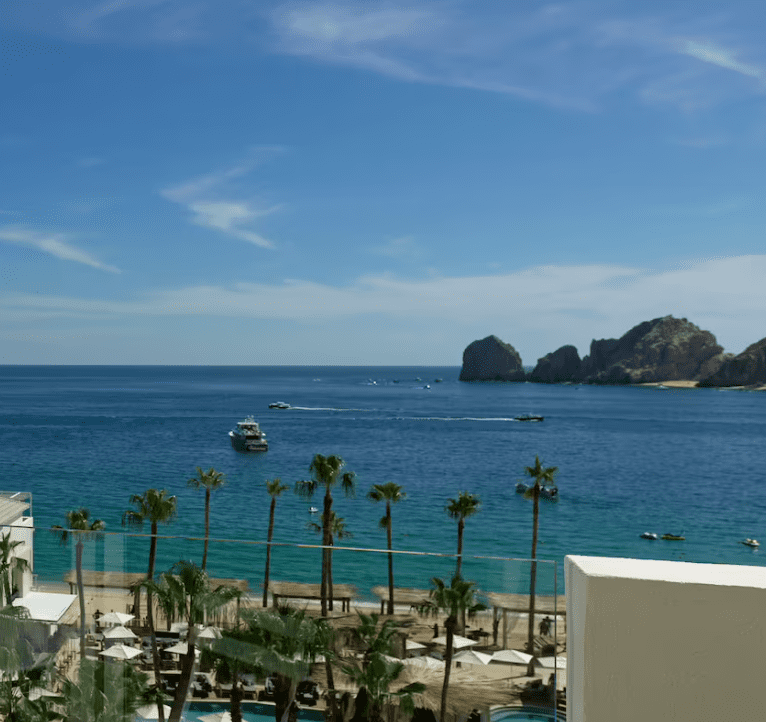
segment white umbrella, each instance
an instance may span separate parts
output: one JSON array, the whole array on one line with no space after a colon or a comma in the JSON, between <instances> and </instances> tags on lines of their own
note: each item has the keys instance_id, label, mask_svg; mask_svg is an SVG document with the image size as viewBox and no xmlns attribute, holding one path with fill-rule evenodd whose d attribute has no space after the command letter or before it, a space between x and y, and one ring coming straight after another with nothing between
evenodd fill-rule
<instances>
[{"instance_id":1,"label":"white umbrella","mask_svg":"<svg viewBox=\"0 0 766 722\"><path fill-rule=\"evenodd\" d=\"M458 635L453 635L453 649L460 649L478 644L478 642ZM446 646L447 640L446 636L441 636L431 640L431 643L439 645Z\"/></svg>"},{"instance_id":2,"label":"white umbrella","mask_svg":"<svg viewBox=\"0 0 766 722\"><path fill-rule=\"evenodd\" d=\"M173 634L183 634L188 632L188 623L184 622L175 622L171 624L170 631Z\"/></svg>"},{"instance_id":3,"label":"white umbrella","mask_svg":"<svg viewBox=\"0 0 766 722\"><path fill-rule=\"evenodd\" d=\"M135 618L135 615L116 612L112 612L101 615L97 621L100 625L106 624L123 625Z\"/></svg>"},{"instance_id":4,"label":"white umbrella","mask_svg":"<svg viewBox=\"0 0 766 722\"><path fill-rule=\"evenodd\" d=\"M476 651L469 649L459 652L453 656L453 661L469 664L475 664L488 665L492 658L492 655Z\"/></svg>"},{"instance_id":5,"label":"white umbrella","mask_svg":"<svg viewBox=\"0 0 766 722\"><path fill-rule=\"evenodd\" d=\"M492 661L506 663L524 665L528 664L532 657L532 655L515 650L504 649L495 652L492 656Z\"/></svg>"},{"instance_id":6,"label":"white umbrella","mask_svg":"<svg viewBox=\"0 0 766 722\"><path fill-rule=\"evenodd\" d=\"M136 716L144 720L157 720L159 717L159 712L157 704L151 704L149 705L144 705L136 710ZM167 705L163 705L164 718L167 720L169 718L171 711L171 707Z\"/></svg>"},{"instance_id":7,"label":"white umbrella","mask_svg":"<svg viewBox=\"0 0 766 722\"><path fill-rule=\"evenodd\" d=\"M137 636L130 630L121 625L105 630L103 633L104 638L109 640L116 639L137 639Z\"/></svg>"},{"instance_id":8,"label":"white umbrella","mask_svg":"<svg viewBox=\"0 0 766 722\"><path fill-rule=\"evenodd\" d=\"M202 716L199 717L199 722L232 722L232 718L229 711L225 711Z\"/></svg>"},{"instance_id":9,"label":"white umbrella","mask_svg":"<svg viewBox=\"0 0 766 722\"><path fill-rule=\"evenodd\" d=\"M554 665L558 669L566 669L566 657L561 656L555 657L540 657L535 659L535 666L537 666L548 669L553 669Z\"/></svg>"},{"instance_id":10,"label":"white umbrella","mask_svg":"<svg viewBox=\"0 0 766 722\"><path fill-rule=\"evenodd\" d=\"M109 657L122 660L130 660L142 654L141 650L121 644L116 644L99 653L100 656Z\"/></svg>"},{"instance_id":11,"label":"white umbrella","mask_svg":"<svg viewBox=\"0 0 766 722\"><path fill-rule=\"evenodd\" d=\"M408 667L415 670L420 669L426 670L427 669L438 669L443 670L445 666L444 661L433 658L429 656L421 656L417 657L409 658L400 661Z\"/></svg>"},{"instance_id":12,"label":"white umbrella","mask_svg":"<svg viewBox=\"0 0 766 722\"><path fill-rule=\"evenodd\" d=\"M206 627L197 634L197 639L221 639L222 635L220 630L216 627Z\"/></svg>"},{"instance_id":13,"label":"white umbrella","mask_svg":"<svg viewBox=\"0 0 766 722\"><path fill-rule=\"evenodd\" d=\"M189 644L186 642L179 642L165 649L162 651L174 654L184 655L188 654L189 648ZM199 655L201 651L195 648L195 655Z\"/></svg>"}]
</instances>

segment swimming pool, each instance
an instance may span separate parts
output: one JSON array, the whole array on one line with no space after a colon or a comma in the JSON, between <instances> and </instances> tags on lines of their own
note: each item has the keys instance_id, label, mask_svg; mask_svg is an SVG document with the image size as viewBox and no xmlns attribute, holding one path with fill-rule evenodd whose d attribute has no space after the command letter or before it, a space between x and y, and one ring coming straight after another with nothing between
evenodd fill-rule
<instances>
[{"instance_id":1,"label":"swimming pool","mask_svg":"<svg viewBox=\"0 0 766 722\"><path fill-rule=\"evenodd\" d=\"M494 709L491 713L491 722L521 722L525 721L544 722L551 722L554 720L564 721L566 716L562 715L555 716L551 710L532 707L509 707Z\"/></svg>"},{"instance_id":2,"label":"swimming pool","mask_svg":"<svg viewBox=\"0 0 766 722\"><path fill-rule=\"evenodd\" d=\"M231 705L227 702L195 702L187 703L184 713L184 718L189 722L197 722L201 716L229 710ZM247 722L274 722L274 715L273 706L255 702L242 702L243 721ZM301 708L297 719L309 722L318 722L324 719L324 713L319 710Z\"/></svg>"}]
</instances>

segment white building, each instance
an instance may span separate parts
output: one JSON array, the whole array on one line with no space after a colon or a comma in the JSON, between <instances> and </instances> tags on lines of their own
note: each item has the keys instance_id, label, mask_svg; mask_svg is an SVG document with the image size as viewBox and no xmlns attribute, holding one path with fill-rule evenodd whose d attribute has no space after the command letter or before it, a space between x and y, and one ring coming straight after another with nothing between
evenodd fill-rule
<instances>
[{"instance_id":1,"label":"white building","mask_svg":"<svg viewBox=\"0 0 766 722\"><path fill-rule=\"evenodd\" d=\"M12 549L7 560L0 560L9 566L8 570L11 577L11 597L16 598L23 597L31 592L33 583L34 562L33 543L34 527L32 513L32 494L27 492L14 492L0 491L0 535L7 536L11 542L21 542L21 544ZM4 580L0 586L0 606L6 606L12 602L6 597ZM13 560L22 559L27 563L23 570Z\"/></svg>"}]
</instances>

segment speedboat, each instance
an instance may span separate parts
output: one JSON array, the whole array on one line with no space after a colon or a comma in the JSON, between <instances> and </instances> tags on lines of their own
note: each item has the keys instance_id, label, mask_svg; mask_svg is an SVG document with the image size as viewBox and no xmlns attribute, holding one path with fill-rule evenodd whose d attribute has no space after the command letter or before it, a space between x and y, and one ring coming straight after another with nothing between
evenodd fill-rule
<instances>
[{"instance_id":1,"label":"speedboat","mask_svg":"<svg viewBox=\"0 0 766 722\"><path fill-rule=\"evenodd\" d=\"M232 446L235 450L243 452L264 452L268 450L268 444L265 434L260 429L259 425L255 420L253 416L250 416L237 423L236 427L229 432L229 434Z\"/></svg>"},{"instance_id":2,"label":"speedboat","mask_svg":"<svg viewBox=\"0 0 766 722\"><path fill-rule=\"evenodd\" d=\"M682 532L680 535L667 533L662 535L662 539L665 540L675 540L680 541L685 539Z\"/></svg>"},{"instance_id":3,"label":"speedboat","mask_svg":"<svg viewBox=\"0 0 766 722\"><path fill-rule=\"evenodd\" d=\"M544 416L533 414L527 413L514 417L515 421L536 422L541 422L544 420Z\"/></svg>"},{"instance_id":4,"label":"speedboat","mask_svg":"<svg viewBox=\"0 0 766 722\"><path fill-rule=\"evenodd\" d=\"M269 408L274 409L289 409L291 408L290 404L280 401L276 402L274 402L269 404Z\"/></svg>"},{"instance_id":5,"label":"speedboat","mask_svg":"<svg viewBox=\"0 0 766 722\"><path fill-rule=\"evenodd\" d=\"M517 493L525 493L529 487L525 484L523 482L519 482L518 484L517 482L515 489Z\"/></svg>"},{"instance_id":6,"label":"speedboat","mask_svg":"<svg viewBox=\"0 0 766 722\"><path fill-rule=\"evenodd\" d=\"M558 500L559 496L558 493L558 489L555 485L550 487L542 487L540 490L540 496L547 499L552 500Z\"/></svg>"},{"instance_id":7,"label":"speedboat","mask_svg":"<svg viewBox=\"0 0 766 722\"><path fill-rule=\"evenodd\" d=\"M645 532L640 535L640 538L644 539L653 540L657 540L658 538L658 534L649 532Z\"/></svg>"},{"instance_id":8,"label":"speedboat","mask_svg":"<svg viewBox=\"0 0 766 722\"><path fill-rule=\"evenodd\" d=\"M748 546L752 548L757 548L761 545L759 543L756 539L746 538L746 539L741 541L740 543Z\"/></svg>"},{"instance_id":9,"label":"speedboat","mask_svg":"<svg viewBox=\"0 0 766 722\"><path fill-rule=\"evenodd\" d=\"M311 514L319 513L317 512L319 511L317 507L311 506L308 511Z\"/></svg>"}]
</instances>

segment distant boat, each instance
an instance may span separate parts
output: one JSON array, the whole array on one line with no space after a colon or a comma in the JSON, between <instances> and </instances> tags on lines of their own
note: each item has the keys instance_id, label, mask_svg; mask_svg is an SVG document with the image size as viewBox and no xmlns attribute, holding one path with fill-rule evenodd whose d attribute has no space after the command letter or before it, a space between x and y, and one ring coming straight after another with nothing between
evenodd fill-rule
<instances>
[{"instance_id":1,"label":"distant boat","mask_svg":"<svg viewBox=\"0 0 766 722\"><path fill-rule=\"evenodd\" d=\"M260 429L259 425L251 415L242 421L238 422L235 428L229 432L232 447L237 451L246 452L264 452L268 450L268 444L265 434Z\"/></svg>"},{"instance_id":2,"label":"distant boat","mask_svg":"<svg viewBox=\"0 0 766 722\"><path fill-rule=\"evenodd\" d=\"M748 546L752 548L758 548L760 545L758 541L756 539L746 538L747 539L741 541L740 543L744 545Z\"/></svg>"},{"instance_id":3,"label":"distant boat","mask_svg":"<svg viewBox=\"0 0 766 722\"><path fill-rule=\"evenodd\" d=\"M444 380L440 378L436 378L435 380L434 378L434 383L440 383Z\"/></svg>"},{"instance_id":4,"label":"distant boat","mask_svg":"<svg viewBox=\"0 0 766 722\"><path fill-rule=\"evenodd\" d=\"M514 417L515 421L530 422L541 422L544 420L544 416L528 413Z\"/></svg>"},{"instance_id":5,"label":"distant boat","mask_svg":"<svg viewBox=\"0 0 766 722\"><path fill-rule=\"evenodd\" d=\"M278 402L274 402L269 404L269 408L274 409L290 409L291 407L289 403L279 401Z\"/></svg>"},{"instance_id":6,"label":"distant boat","mask_svg":"<svg viewBox=\"0 0 766 722\"><path fill-rule=\"evenodd\" d=\"M309 507L309 513L312 514L318 513L318 511L319 511L317 507L311 506L313 507Z\"/></svg>"},{"instance_id":7,"label":"distant boat","mask_svg":"<svg viewBox=\"0 0 766 722\"><path fill-rule=\"evenodd\" d=\"M645 532L640 535L640 538L644 539L653 540L657 540L658 538L658 534L649 532Z\"/></svg>"},{"instance_id":8,"label":"distant boat","mask_svg":"<svg viewBox=\"0 0 766 722\"><path fill-rule=\"evenodd\" d=\"M662 539L665 540L676 540L680 541L685 539L683 532L679 535L667 533L662 535Z\"/></svg>"},{"instance_id":9,"label":"distant boat","mask_svg":"<svg viewBox=\"0 0 766 722\"><path fill-rule=\"evenodd\" d=\"M526 492L529 487L525 484L523 482L519 482L518 484L517 482L515 489L517 493L522 493Z\"/></svg>"}]
</instances>

